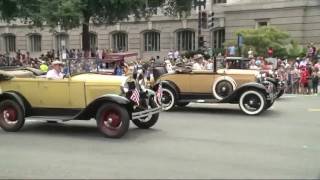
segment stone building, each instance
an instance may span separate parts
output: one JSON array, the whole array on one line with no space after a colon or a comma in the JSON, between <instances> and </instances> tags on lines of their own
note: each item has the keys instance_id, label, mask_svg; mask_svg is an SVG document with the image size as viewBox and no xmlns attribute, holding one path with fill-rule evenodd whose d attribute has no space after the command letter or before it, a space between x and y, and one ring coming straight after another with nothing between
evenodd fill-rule
<instances>
[{"instance_id":1,"label":"stone building","mask_svg":"<svg viewBox=\"0 0 320 180\"><path fill-rule=\"evenodd\" d=\"M230 40L235 39L235 32L240 29L255 28L262 26L272 26L288 31L292 38L305 45L312 42L319 46L320 44L320 0L229 0L224 4L212 4L212 11L214 11L217 19L216 22L217 25L212 34L211 44L215 47L221 47L223 40Z\"/></svg>"},{"instance_id":2,"label":"stone building","mask_svg":"<svg viewBox=\"0 0 320 180\"><path fill-rule=\"evenodd\" d=\"M224 41L235 39L234 32L239 29L248 28L256 28L260 26L275 26L281 29L289 31L293 38L304 44L311 42L316 44L320 44L320 0L207 0L206 9L207 14L215 13L215 20L214 27L210 29L202 29L202 34L207 46L215 48L223 48ZM91 37L90 42L92 47L97 47L101 49L111 49L134 52L138 52L140 56L145 58L159 55L163 57L167 55L168 51L177 49L181 51L188 51L198 49L198 12L194 9L188 18L165 17L159 13L147 21L142 20L138 22L128 21L120 22L115 25L109 26L90 26ZM70 49L81 49L81 28L67 31L62 31L58 28L53 32L46 28L43 29L31 28L18 22L9 24L4 23L0 23L0 52L5 53L6 51L13 52L19 49L24 52L28 51L35 57L51 49L59 49L63 47Z\"/></svg>"}]
</instances>

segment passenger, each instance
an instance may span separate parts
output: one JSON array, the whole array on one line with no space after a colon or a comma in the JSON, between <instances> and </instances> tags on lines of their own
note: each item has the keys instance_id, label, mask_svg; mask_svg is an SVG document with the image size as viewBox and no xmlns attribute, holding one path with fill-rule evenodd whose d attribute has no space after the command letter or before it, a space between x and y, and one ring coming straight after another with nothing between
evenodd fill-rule
<instances>
[{"instance_id":1,"label":"passenger","mask_svg":"<svg viewBox=\"0 0 320 180\"><path fill-rule=\"evenodd\" d=\"M206 65L206 69L209 70L213 70L213 60L211 59L209 59L207 64Z\"/></svg>"},{"instance_id":2,"label":"passenger","mask_svg":"<svg viewBox=\"0 0 320 180\"><path fill-rule=\"evenodd\" d=\"M63 63L64 62L59 61L55 61L53 62L52 63L52 69L49 71L48 72L46 76L46 78L51 79L57 80L58 79L63 79L64 75L61 71L62 71Z\"/></svg>"},{"instance_id":3,"label":"passenger","mask_svg":"<svg viewBox=\"0 0 320 180\"><path fill-rule=\"evenodd\" d=\"M124 70L119 61L116 63L116 66L114 70L114 75L121 76L124 74Z\"/></svg>"},{"instance_id":4,"label":"passenger","mask_svg":"<svg viewBox=\"0 0 320 180\"><path fill-rule=\"evenodd\" d=\"M194 61L195 61L192 67L193 70L203 70L202 62L203 60L203 56L200 54L196 55L195 54Z\"/></svg>"}]
</instances>

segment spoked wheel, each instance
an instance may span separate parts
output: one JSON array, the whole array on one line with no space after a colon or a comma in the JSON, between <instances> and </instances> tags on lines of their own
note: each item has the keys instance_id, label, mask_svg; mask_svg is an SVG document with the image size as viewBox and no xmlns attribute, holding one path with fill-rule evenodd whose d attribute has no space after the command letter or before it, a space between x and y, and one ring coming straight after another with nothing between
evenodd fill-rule
<instances>
[{"instance_id":1,"label":"spoked wheel","mask_svg":"<svg viewBox=\"0 0 320 180\"><path fill-rule=\"evenodd\" d=\"M150 115L145 118L135 119L137 120L132 120L133 123L138 127L142 129L148 129L155 125L157 122L159 118L159 113L151 115ZM152 100L150 103L149 109L152 108L157 108L158 106L156 102Z\"/></svg>"},{"instance_id":2,"label":"spoked wheel","mask_svg":"<svg viewBox=\"0 0 320 180\"><path fill-rule=\"evenodd\" d=\"M174 91L168 88L163 88L162 104L162 106L164 111L168 111L172 109L175 105L175 95Z\"/></svg>"},{"instance_id":3,"label":"spoked wheel","mask_svg":"<svg viewBox=\"0 0 320 180\"><path fill-rule=\"evenodd\" d=\"M241 109L245 114L250 115L257 115L265 111L266 99L264 95L258 91L252 90L251 90L243 93L240 98L239 104Z\"/></svg>"},{"instance_id":4,"label":"spoked wheel","mask_svg":"<svg viewBox=\"0 0 320 180\"><path fill-rule=\"evenodd\" d=\"M96 118L97 122L97 125L100 131L106 136L112 138L119 138L121 137L128 131L130 122L129 118L129 114L125 108L113 103L108 103L106 104L105 104L98 110Z\"/></svg>"},{"instance_id":5,"label":"spoked wheel","mask_svg":"<svg viewBox=\"0 0 320 180\"><path fill-rule=\"evenodd\" d=\"M231 83L231 82L224 80L225 81L221 81L216 84L218 85L216 85L214 90L218 99L223 99L227 97L233 93L234 89L232 84Z\"/></svg>"},{"instance_id":6,"label":"spoked wheel","mask_svg":"<svg viewBox=\"0 0 320 180\"><path fill-rule=\"evenodd\" d=\"M0 103L0 125L3 130L10 132L15 132L20 130L23 126L25 122L25 119L23 111L19 104L12 100L5 100Z\"/></svg>"}]
</instances>

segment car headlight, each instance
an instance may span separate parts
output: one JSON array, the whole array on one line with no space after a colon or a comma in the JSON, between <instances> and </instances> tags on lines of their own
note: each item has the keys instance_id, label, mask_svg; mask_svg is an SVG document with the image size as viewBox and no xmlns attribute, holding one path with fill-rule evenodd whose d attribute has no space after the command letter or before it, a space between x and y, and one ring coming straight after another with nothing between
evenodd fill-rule
<instances>
[{"instance_id":1,"label":"car headlight","mask_svg":"<svg viewBox=\"0 0 320 180\"><path fill-rule=\"evenodd\" d=\"M262 84L265 86L267 93L272 93L274 88L273 83L272 83L268 81L264 81Z\"/></svg>"},{"instance_id":2,"label":"car headlight","mask_svg":"<svg viewBox=\"0 0 320 180\"><path fill-rule=\"evenodd\" d=\"M130 81L129 78L124 81L122 83L120 87L121 91L126 94L127 93L131 90L136 88L134 81Z\"/></svg>"}]
</instances>

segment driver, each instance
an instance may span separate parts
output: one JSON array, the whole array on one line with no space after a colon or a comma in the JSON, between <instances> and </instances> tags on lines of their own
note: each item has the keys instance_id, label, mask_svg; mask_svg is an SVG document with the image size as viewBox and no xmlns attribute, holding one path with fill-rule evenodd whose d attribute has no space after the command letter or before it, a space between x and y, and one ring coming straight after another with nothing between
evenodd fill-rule
<instances>
[{"instance_id":1,"label":"driver","mask_svg":"<svg viewBox=\"0 0 320 180\"><path fill-rule=\"evenodd\" d=\"M196 55L194 57L194 62L192 68L194 70L203 70L202 62L203 60L203 56L200 54Z\"/></svg>"},{"instance_id":2,"label":"driver","mask_svg":"<svg viewBox=\"0 0 320 180\"><path fill-rule=\"evenodd\" d=\"M61 71L62 71L63 63L64 62L59 61L55 61L53 62L52 63L52 69L49 71L48 72L46 76L46 78L51 79L57 80L58 79L63 79L64 75Z\"/></svg>"}]
</instances>

